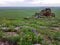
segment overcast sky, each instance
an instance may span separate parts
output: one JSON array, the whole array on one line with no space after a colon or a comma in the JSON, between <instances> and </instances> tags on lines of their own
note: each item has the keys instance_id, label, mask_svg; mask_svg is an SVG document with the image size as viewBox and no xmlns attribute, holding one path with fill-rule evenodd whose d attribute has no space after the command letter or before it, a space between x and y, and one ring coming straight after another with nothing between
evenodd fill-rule
<instances>
[{"instance_id":1,"label":"overcast sky","mask_svg":"<svg viewBox=\"0 0 60 45\"><path fill-rule=\"evenodd\" d=\"M29 6L27 7L32 6L60 6L60 0L0 0L0 7L3 6L20 6L18 7L23 6Z\"/></svg>"}]
</instances>

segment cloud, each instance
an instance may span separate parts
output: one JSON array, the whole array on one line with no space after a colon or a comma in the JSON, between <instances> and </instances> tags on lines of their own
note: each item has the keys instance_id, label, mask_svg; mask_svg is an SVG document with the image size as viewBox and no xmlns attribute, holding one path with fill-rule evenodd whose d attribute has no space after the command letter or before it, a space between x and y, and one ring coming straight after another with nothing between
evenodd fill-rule
<instances>
[{"instance_id":1,"label":"cloud","mask_svg":"<svg viewBox=\"0 0 60 45\"><path fill-rule=\"evenodd\" d=\"M46 6L44 5L49 6L60 6L60 0L0 0L0 6Z\"/></svg>"}]
</instances>

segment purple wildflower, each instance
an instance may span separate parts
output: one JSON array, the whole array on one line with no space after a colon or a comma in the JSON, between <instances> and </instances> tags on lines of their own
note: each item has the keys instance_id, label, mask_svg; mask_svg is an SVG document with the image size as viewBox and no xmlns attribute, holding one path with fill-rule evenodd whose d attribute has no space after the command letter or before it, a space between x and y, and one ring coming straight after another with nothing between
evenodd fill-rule
<instances>
[{"instance_id":1,"label":"purple wildflower","mask_svg":"<svg viewBox=\"0 0 60 45\"><path fill-rule=\"evenodd\" d=\"M35 32L36 36L38 35L38 32Z\"/></svg>"},{"instance_id":2,"label":"purple wildflower","mask_svg":"<svg viewBox=\"0 0 60 45\"><path fill-rule=\"evenodd\" d=\"M36 29L32 29L32 32L36 32Z\"/></svg>"},{"instance_id":3,"label":"purple wildflower","mask_svg":"<svg viewBox=\"0 0 60 45\"><path fill-rule=\"evenodd\" d=\"M32 29L32 33L33 31L36 35L37 37L38 33L36 30L36 29Z\"/></svg>"}]
</instances>

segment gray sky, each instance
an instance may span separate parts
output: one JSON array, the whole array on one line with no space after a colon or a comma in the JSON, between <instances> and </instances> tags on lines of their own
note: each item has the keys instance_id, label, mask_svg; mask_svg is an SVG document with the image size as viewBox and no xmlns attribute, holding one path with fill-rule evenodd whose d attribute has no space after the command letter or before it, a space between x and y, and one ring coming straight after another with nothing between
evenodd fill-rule
<instances>
[{"instance_id":1,"label":"gray sky","mask_svg":"<svg viewBox=\"0 0 60 45\"><path fill-rule=\"evenodd\" d=\"M0 0L0 7L3 6L60 6L60 0Z\"/></svg>"}]
</instances>

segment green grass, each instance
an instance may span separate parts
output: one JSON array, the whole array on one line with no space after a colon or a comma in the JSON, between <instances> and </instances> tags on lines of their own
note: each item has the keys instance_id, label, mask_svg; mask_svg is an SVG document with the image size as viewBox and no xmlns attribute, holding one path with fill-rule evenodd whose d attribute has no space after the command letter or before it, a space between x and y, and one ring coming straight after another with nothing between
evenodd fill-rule
<instances>
[{"instance_id":1,"label":"green grass","mask_svg":"<svg viewBox=\"0 0 60 45\"><path fill-rule=\"evenodd\" d=\"M21 19L19 18L23 18L27 16L28 16L28 17L33 15L37 12L40 12L41 8L31 8L25 9L26 8L22 9L0 9L1 10L0 13L0 17L2 18L6 17L7 18L13 19L12 18L14 19L17 18ZM60 9L52 9L52 13L53 11L56 15L56 17L60 17ZM43 8L42 7L42 9L43 9Z\"/></svg>"},{"instance_id":2,"label":"green grass","mask_svg":"<svg viewBox=\"0 0 60 45\"><path fill-rule=\"evenodd\" d=\"M6 10L0 11L0 17L3 18L1 17L5 18L3 17L10 18L14 18L12 19L18 18L22 18L27 16L31 16L34 15L35 12L39 12L38 11L37 9L8 9L5 11ZM13 15L14 15L14 16L13 17Z\"/></svg>"},{"instance_id":3,"label":"green grass","mask_svg":"<svg viewBox=\"0 0 60 45\"><path fill-rule=\"evenodd\" d=\"M24 27L16 32L18 35L19 36L15 37L13 35L13 37L8 35L7 37L6 35L4 36L14 42L17 41L18 41L18 45L33 45L35 43L39 43L43 45L60 45L60 30L52 30L51 27L56 26L60 27L60 9L52 9L52 12L54 12L56 17L54 18L47 18L37 19L33 18L26 20L22 18L29 17L30 17L36 13L34 12L38 12L42 9L38 8L36 8L32 9L34 8L31 8L27 9L3 9L5 10L0 9L1 10L3 11L0 11L0 18L1 16L0 21L0 25L4 24L2 25L7 26L9 27L11 31L14 31L14 27L15 25L20 26L24 26ZM4 35L3 31L1 30L1 26L0 29L0 37L3 37ZM10 19L18 19L16 20L8 20ZM34 32L31 30L36 30ZM7 18L7 19L6 20L6 18ZM50 42L49 43L49 41L50 41Z\"/></svg>"}]
</instances>

